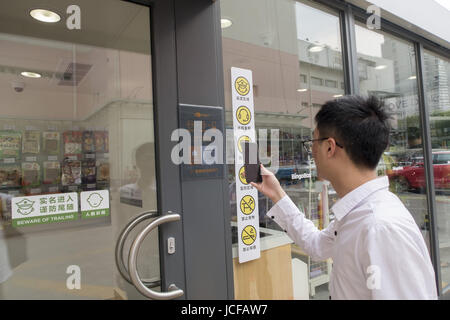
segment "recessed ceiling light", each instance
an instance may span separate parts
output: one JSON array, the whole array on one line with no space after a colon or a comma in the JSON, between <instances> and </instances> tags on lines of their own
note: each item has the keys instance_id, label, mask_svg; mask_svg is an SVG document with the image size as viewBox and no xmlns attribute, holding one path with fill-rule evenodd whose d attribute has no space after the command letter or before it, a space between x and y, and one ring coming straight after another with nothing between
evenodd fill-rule
<instances>
[{"instance_id":1,"label":"recessed ceiling light","mask_svg":"<svg viewBox=\"0 0 450 320\"><path fill-rule=\"evenodd\" d=\"M305 92L309 89L297 89L297 92Z\"/></svg>"},{"instance_id":2,"label":"recessed ceiling light","mask_svg":"<svg viewBox=\"0 0 450 320\"><path fill-rule=\"evenodd\" d=\"M25 77L32 78L39 78L42 76L38 73L25 71L20 73L22 74L21 75Z\"/></svg>"},{"instance_id":3,"label":"recessed ceiling light","mask_svg":"<svg viewBox=\"0 0 450 320\"><path fill-rule=\"evenodd\" d=\"M340 94L336 94L338 95L333 95L334 98L342 97L344 95Z\"/></svg>"},{"instance_id":4,"label":"recessed ceiling light","mask_svg":"<svg viewBox=\"0 0 450 320\"><path fill-rule=\"evenodd\" d=\"M414 80L418 77L414 76L411 76L407 79L410 80Z\"/></svg>"},{"instance_id":5,"label":"recessed ceiling light","mask_svg":"<svg viewBox=\"0 0 450 320\"><path fill-rule=\"evenodd\" d=\"M315 45L313 46L308 49L309 51L314 53L323 51L324 47L323 46Z\"/></svg>"},{"instance_id":6,"label":"recessed ceiling light","mask_svg":"<svg viewBox=\"0 0 450 320\"><path fill-rule=\"evenodd\" d=\"M232 21L230 19L226 18L221 18L221 28L224 29L230 27L232 25Z\"/></svg>"},{"instance_id":7,"label":"recessed ceiling light","mask_svg":"<svg viewBox=\"0 0 450 320\"><path fill-rule=\"evenodd\" d=\"M60 16L56 13L52 11L44 9L34 9L30 11L30 15L35 19L39 21L50 23L54 23L60 21Z\"/></svg>"},{"instance_id":8,"label":"recessed ceiling light","mask_svg":"<svg viewBox=\"0 0 450 320\"><path fill-rule=\"evenodd\" d=\"M387 68L387 66L385 65L379 65L374 68L377 70L381 70Z\"/></svg>"}]
</instances>

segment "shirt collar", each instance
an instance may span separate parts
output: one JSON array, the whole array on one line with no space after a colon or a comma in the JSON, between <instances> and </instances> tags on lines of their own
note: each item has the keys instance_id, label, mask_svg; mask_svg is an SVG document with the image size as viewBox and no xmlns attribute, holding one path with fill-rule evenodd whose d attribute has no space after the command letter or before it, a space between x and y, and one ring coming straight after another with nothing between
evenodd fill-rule
<instances>
[{"instance_id":1,"label":"shirt collar","mask_svg":"<svg viewBox=\"0 0 450 320\"><path fill-rule=\"evenodd\" d=\"M347 194L342 198L335 203L331 209L334 213L337 220L341 220L354 208L363 200L373 193L381 189L387 189L389 186L389 180L387 176L383 176L369 181L358 187Z\"/></svg>"}]
</instances>

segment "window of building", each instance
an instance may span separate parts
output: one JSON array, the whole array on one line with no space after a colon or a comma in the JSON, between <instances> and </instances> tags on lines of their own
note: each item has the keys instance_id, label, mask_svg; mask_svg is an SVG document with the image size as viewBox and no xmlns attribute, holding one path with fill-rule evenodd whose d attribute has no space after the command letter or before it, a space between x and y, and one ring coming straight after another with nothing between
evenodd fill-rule
<instances>
[{"instance_id":1,"label":"window of building","mask_svg":"<svg viewBox=\"0 0 450 320\"><path fill-rule=\"evenodd\" d=\"M311 77L311 79L312 85L319 86L323 86L323 79L315 77Z\"/></svg>"},{"instance_id":2,"label":"window of building","mask_svg":"<svg viewBox=\"0 0 450 320\"><path fill-rule=\"evenodd\" d=\"M301 140L311 138L315 126L314 117L322 104L344 93L344 79L340 31L339 13L311 1L267 0L262 6L260 0L230 0L220 2L222 15L233 18L233 26L222 30L222 39L225 85L225 106L227 117L227 128L233 128L230 75L231 66L252 70L253 81L259 88L258 95L254 99L256 134L260 128L268 131L268 157L272 152L270 130L274 129L279 131L279 165L276 175L286 191L299 207L316 225L320 229L326 228L332 218L329 214L329 209L337 199L331 187L323 184L317 180L314 163L302 148ZM278 267L291 264L292 259L299 263L304 263L308 272L308 292L312 299L328 299L328 283L331 270L331 260L323 261L314 261L304 254L301 249L295 245L291 245L291 251L287 260L277 261ZM244 289L249 287L249 283L235 283L235 295L237 299L284 299L288 297L280 290L281 284L276 282L276 273L267 276L273 279L258 279L253 292ZM260 194L258 200L261 241L267 238L270 243L270 234L277 230L283 232L275 222L265 216L272 204L269 199ZM228 165L232 224L236 225L238 204L241 199L236 199L235 165ZM234 272L238 279L243 267L234 262ZM322 208L319 204L326 196L329 206ZM236 229L232 229L234 239L233 246L237 245ZM292 273L286 275L286 279L292 279ZM324 79L329 79L326 85ZM273 283L268 288L267 283Z\"/></svg>"},{"instance_id":3,"label":"window of building","mask_svg":"<svg viewBox=\"0 0 450 320\"><path fill-rule=\"evenodd\" d=\"M450 212L450 198L449 194L450 186L450 60L446 59L431 52L425 50L424 57L424 76L425 96L429 110L430 119L433 161L433 166L436 206L437 213L436 220L438 232L440 262L442 286L442 294L450 293L450 217L448 213Z\"/></svg>"},{"instance_id":4,"label":"window of building","mask_svg":"<svg viewBox=\"0 0 450 320\"><path fill-rule=\"evenodd\" d=\"M307 76L303 74L301 74L300 77L300 81L303 83L307 83Z\"/></svg>"},{"instance_id":5,"label":"window of building","mask_svg":"<svg viewBox=\"0 0 450 320\"><path fill-rule=\"evenodd\" d=\"M328 87L333 88L337 88L337 81L333 80L325 80L325 86Z\"/></svg>"},{"instance_id":6,"label":"window of building","mask_svg":"<svg viewBox=\"0 0 450 320\"><path fill-rule=\"evenodd\" d=\"M413 44L382 31L368 30L364 24L356 24L356 44L358 56L358 65L360 77L360 94L365 95L375 95L384 101L390 118L391 129L389 146L382 156L377 168L378 175L388 175L390 183L390 189L400 198L411 213L422 233L429 249L429 240L430 234L425 181L423 163L423 153L421 129L419 115L418 92L416 74L415 53Z\"/></svg>"}]
</instances>

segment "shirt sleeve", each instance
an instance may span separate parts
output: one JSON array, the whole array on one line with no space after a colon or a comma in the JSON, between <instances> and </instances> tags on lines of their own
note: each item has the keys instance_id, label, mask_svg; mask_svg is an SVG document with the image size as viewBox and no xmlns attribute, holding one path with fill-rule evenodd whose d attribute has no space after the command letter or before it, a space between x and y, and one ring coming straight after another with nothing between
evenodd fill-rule
<instances>
[{"instance_id":1,"label":"shirt sleeve","mask_svg":"<svg viewBox=\"0 0 450 320\"><path fill-rule=\"evenodd\" d=\"M282 199L277 202L268 212L267 215L277 223L282 229L286 231L290 238L307 254L315 261L322 261L331 257L332 251L335 241L334 230L335 232L335 226L334 221L325 229L321 231L315 226L313 222L305 217L304 212L303 214L286 194Z\"/></svg>"},{"instance_id":2,"label":"shirt sleeve","mask_svg":"<svg viewBox=\"0 0 450 320\"><path fill-rule=\"evenodd\" d=\"M428 299L436 299L437 295L434 272L427 250L421 247L426 246L424 242L421 234L415 235L416 240L409 234L391 225L377 223L371 227L367 233L366 246L368 258L367 263L363 267L366 274L366 284L371 293L373 299L380 299L384 300L397 299L407 300Z\"/></svg>"}]
</instances>

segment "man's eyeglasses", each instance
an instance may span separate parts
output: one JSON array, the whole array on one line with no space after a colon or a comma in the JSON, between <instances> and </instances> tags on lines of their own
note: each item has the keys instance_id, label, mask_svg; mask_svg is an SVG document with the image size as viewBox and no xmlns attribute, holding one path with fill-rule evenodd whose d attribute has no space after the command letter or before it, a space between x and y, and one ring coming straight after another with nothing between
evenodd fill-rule
<instances>
[{"instance_id":1,"label":"man's eyeglasses","mask_svg":"<svg viewBox=\"0 0 450 320\"><path fill-rule=\"evenodd\" d=\"M328 139L331 137L326 137L324 138L314 139L310 139L301 141L305 150L308 154L311 154L312 152L312 146L314 141L323 141ZM343 146L336 141L335 140L336 145L341 148L345 148Z\"/></svg>"}]
</instances>

